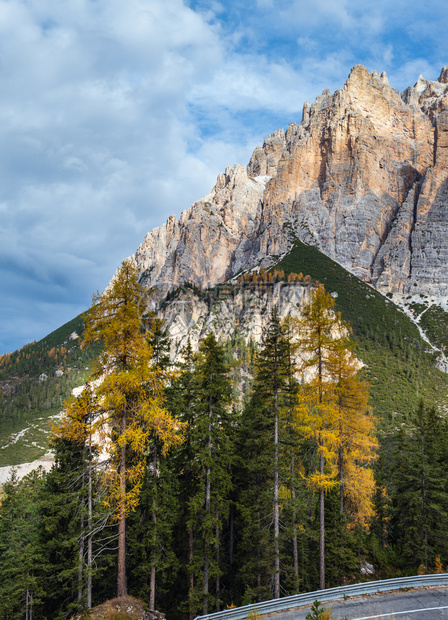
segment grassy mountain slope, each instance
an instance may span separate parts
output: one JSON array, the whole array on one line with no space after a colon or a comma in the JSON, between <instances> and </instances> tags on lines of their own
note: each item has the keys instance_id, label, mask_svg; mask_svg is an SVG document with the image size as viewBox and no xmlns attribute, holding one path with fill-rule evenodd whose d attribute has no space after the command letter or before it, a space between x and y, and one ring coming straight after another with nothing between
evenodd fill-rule
<instances>
[{"instance_id":1,"label":"grassy mountain slope","mask_svg":"<svg viewBox=\"0 0 448 620\"><path fill-rule=\"evenodd\" d=\"M286 275L292 272L307 274L324 285L329 292L337 293L336 304L344 319L351 324L359 355L366 365L365 374L367 380L371 382L371 402L377 416L386 423L398 424L407 420L410 411L414 410L421 397L429 404L444 404L448 393L448 376L436 368L436 356L421 337L415 324L388 299L360 280L312 246L296 241L290 253L275 266L284 270ZM447 337L446 323L447 315L440 309L435 307L423 315L421 322L422 328L429 327L428 336L433 336L436 344L442 344Z\"/></svg>"},{"instance_id":2,"label":"grassy mountain slope","mask_svg":"<svg viewBox=\"0 0 448 620\"><path fill-rule=\"evenodd\" d=\"M27 345L16 352L0 356L0 466L18 464L36 459L46 452L50 418L60 413L64 399L69 398L72 388L83 383L90 367L95 350L81 351L79 342L83 329L83 319L80 315L51 333L40 341Z\"/></svg>"},{"instance_id":3,"label":"grassy mountain slope","mask_svg":"<svg viewBox=\"0 0 448 620\"><path fill-rule=\"evenodd\" d=\"M423 398L429 404L444 404L448 394L448 376L436 368L436 356L421 337L415 324L387 298L380 294L313 247L297 241L290 253L277 263L276 267L284 270L286 275L301 272L324 284L327 290L337 294L336 303L344 319L351 324L359 355L365 364L365 376L371 383L371 403L384 428L405 423L411 411L415 410L419 399ZM46 452L50 417L59 414L64 400L70 396L72 388L84 382L98 349L81 350L79 342L83 329L83 316L78 316L38 342L30 344L18 351L0 357L0 466L16 464L36 459ZM448 345L447 314L435 305L428 309L423 300L414 309L416 315L422 314L420 324L439 348ZM225 294L226 284L209 291L195 291L198 296L217 298ZM239 338L236 333L229 346L230 358ZM177 297L175 290L165 301L165 305Z\"/></svg>"}]
</instances>

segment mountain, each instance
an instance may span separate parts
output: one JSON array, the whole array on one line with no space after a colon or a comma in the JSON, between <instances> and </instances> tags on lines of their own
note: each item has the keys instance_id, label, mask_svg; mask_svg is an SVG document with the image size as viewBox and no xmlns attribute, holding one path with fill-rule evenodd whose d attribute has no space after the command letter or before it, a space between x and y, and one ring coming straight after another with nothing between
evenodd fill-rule
<instances>
[{"instance_id":1,"label":"mountain","mask_svg":"<svg viewBox=\"0 0 448 620\"><path fill-rule=\"evenodd\" d=\"M448 67L444 67L437 81L420 79L400 95L389 84L385 75L354 66L344 87L332 94L326 89L312 105L304 104L302 121L267 137L262 147L256 147L247 168L239 164L225 170L210 193L183 212L179 220L172 215L165 224L147 234L134 256L144 285L155 288L152 304L169 327L174 357L190 337L194 347L211 329L227 341L228 356L234 360L235 378L244 389L247 382L248 348L255 347L273 304L278 305L281 316L297 313L315 279L323 283L336 299L337 308L351 325L368 380L372 383L371 398L376 414L387 424L404 421L422 396L429 403L443 404L448 393L447 363L444 352L448 344L447 320L448 122ZM43 340L0 359L0 466L20 463L41 456L47 449L48 419L57 414L73 387L83 382L95 352L78 348L83 318L78 317ZM310 276L295 283L266 280L263 286L239 282L238 275L261 267Z\"/></svg>"},{"instance_id":2,"label":"mountain","mask_svg":"<svg viewBox=\"0 0 448 620\"><path fill-rule=\"evenodd\" d=\"M301 124L291 123L286 132L282 129L267 137L262 147L256 147L246 168L238 164L220 174L212 191L181 214L179 221L173 215L163 225L148 233L134 255L144 282L164 293L187 281L203 287L214 286L243 270L272 265L299 240L315 247L384 294L393 293L398 301L404 297L425 295L447 308L448 257L448 66L444 67L436 82L419 78L415 85L406 89L401 95L389 85L385 73L369 72L362 65L355 65L343 88L332 93L327 89L311 104L305 102Z\"/></svg>"}]
</instances>

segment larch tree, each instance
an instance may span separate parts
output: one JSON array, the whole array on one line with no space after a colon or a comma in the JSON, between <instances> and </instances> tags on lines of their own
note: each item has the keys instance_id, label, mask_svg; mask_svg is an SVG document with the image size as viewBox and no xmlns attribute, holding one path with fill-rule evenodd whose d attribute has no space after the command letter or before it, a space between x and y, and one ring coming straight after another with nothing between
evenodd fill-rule
<instances>
[{"instance_id":1,"label":"larch tree","mask_svg":"<svg viewBox=\"0 0 448 620\"><path fill-rule=\"evenodd\" d=\"M375 436L375 421L369 406L369 384L361 379L361 364L356 356L346 330L346 337L333 353L331 361L332 371L332 379L335 384L335 398L338 410L338 430L339 434L337 459L341 520L345 515L350 526L357 524L365 527L374 514L373 505L373 497L375 489L375 482L371 465L377 458L378 443Z\"/></svg>"},{"instance_id":2,"label":"larch tree","mask_svg":"<svg viewBox=\"0 0 448 620\"><path fill-rule=\"evenodd\" d=\"M343 498L349 496L359 515L370 516L373 482L370 471L364 469L364 465L373 459L373 450L377 446L373 436L371 420L366 416L367 406L367 385L357 379L356 362L350 351L347 335L348 327L343 321L339 312L335 312L335 301L321 284L311 290L309 303L304 305L301 318L296 321L298 346L303 383L299 395L299 403L296 409L299 427L306 437L315 439L317 451L317 467L308 477L308 484L319 493L319 581L321 590L325 588L325 493L340 483L342 487L341 504L343 508Z\"/></svg>"},{"instance_id":3,"label":"larch tree","mask_svg":"<svg viewBox=\"0 0 448 620\"><path fill-rule=\"evenodd\" d=\"M147 293L139 283L137 267L132 260L128 259L123 262L105 293L93 295L93 305L85 316L84 347L97 342L102 344L102 351L95 363L91 378L95 383L95 395L101 409L98 421L101 426L104 448L109 454L109 466L107 470L108 488L108 502L118 523L118 567L117 596L127 595L126 564L126 516L137 506L146 463L145 454L150 439L158 439L164 454L173 446L182 441L181 425L164 407L164 388L163 373L153 362L153 350L149 335L145 330L147 306Z\"/></svg>"}]
</instances>

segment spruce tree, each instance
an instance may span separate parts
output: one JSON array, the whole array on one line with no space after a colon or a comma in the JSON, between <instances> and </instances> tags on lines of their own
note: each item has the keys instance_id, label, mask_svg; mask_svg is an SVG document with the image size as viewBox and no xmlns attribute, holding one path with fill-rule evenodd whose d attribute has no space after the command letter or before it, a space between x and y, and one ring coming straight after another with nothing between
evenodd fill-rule
<instances>
[{"instance_id":1,"label":"spruce tree","mask_svg":"<svg viewBox=\"0 0 448 620\"><path fill-rule=\"evenodd\" d=\"M36 469L19 482L14 469L10 478L3 487L4 496L0 508L0 620L20 620L24 618L38 618L42 609L42 600L45 595L46 585L42 577L42 557L39 542L39 504L38 499L43 479L43 472Z\"/></svg>"},{"instance_id":2,"label":"spruce tree","mask_svg":"<svg viewBox=\"0 0 448 620\"><path fill-rule=\"evenodd\" d=\"M416 412L410 418L409 427L401 432L397 437L393 463L392 482L390 488L393 515L392 522L392 536L400 548L407 566L415 569L422 564L427 571L437 556L447 557L448 549L448 496L446 466L446 459L448 455L447 428L446 422L434 407L428 407L421 401Z\"/></svg>"},{"instance_id":3,"label":"spruce tree","mask_svg":"<svg viewBox=\"0 0 448 620\"><path fill-rule=\"evenodd\" d=\"M195 455L195 473L197 484L189 503L189 520L195 533L195 549L192 568L195 576L194 595L192 599L192 606L202 604L203 613L207 614L212 605L219 610L221 602L222 547L221 538L223 527L228 515L229 507L229 498L232 485L231 478L231 467L233 456L233 434L234 430L233 411L229 406L231 397L231 385L227 375L228 369L225 363L224 347L217 342L214 334L210 333L201 343L194 370L194 388L196 395L194 406L194 421L191 427L191 445Z\"/></svg>"},{"instance_id":4,"label":"spruce tree","mask_svg":"<svg viewBox=\"0 0 448 620\"><path fill-rule=\"evenodd\" d=\"M276 307L274 307L262 337L262 344L256 358L252 394L243 411L239 440L242 446L238 450L241 461L242 478L239 495L239 509L243 523L241 547L245 556L241 570L247 581L247 595L260 600L267 597L272 582L272 597L280 598L280 510L281 466L285 467L284 451L281 444L281 433L285 426L284 419L289 406L288 397L291 385L291 345L282 328ZM253 554L249 555L252 544Z\"/></svg>"},{"instance_id":5,"label":"spruce tree","mask_svg":"<svg viewBox=\"0 0 448 620\"><path fill-rule=\"evenodd\" d=\"M198 493L200 471L196 460L195 441L196 408L197 392L195 378L195 358L189 338L186 345L182 350L178 364L179 373L167 390L167 406L185 426L184 434L185 438L184 442L173 451L172 460L177 473L179 504L178 522L176 536L178 555L180 562L180 572L177 590L179 597L177 601L181 611L188 613L190 620L194 619L197 609L195 579L195 539L199 534L195 526L195 516L194 499Z\"/></svg>"},{"instance_id":6,"label":"spruce tree","mask_svg":"<svg viewBox=\"0 0 448 620\"><path fill-rule=\"evenodd\" d=\"M55 453L55 463L46 477L40 493L39 504L40 519L39 540L42 551L42 561L46 587L45 612L53 618L61 617L68 612L73 613L83 611L86 605L84 565L84 556L87 525L86 489L84 485L85 465L85 452L83 444L55 438L51 444Z\"/></svg>"}]
</instances>

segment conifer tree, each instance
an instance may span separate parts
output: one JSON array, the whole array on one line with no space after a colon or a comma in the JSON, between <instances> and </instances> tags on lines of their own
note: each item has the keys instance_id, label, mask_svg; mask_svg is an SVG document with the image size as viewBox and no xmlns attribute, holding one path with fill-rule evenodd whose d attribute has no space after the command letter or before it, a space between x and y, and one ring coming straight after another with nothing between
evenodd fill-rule
<instances>
[{"instance_id":1,"label":"conifer tree","mask_svg":"<svg viewBox=\"0 0 448 620\"><path fill-rule=\"evenodd\" d=\"M195 456L196 475L198 479L195 495L190 500L190 519L197 533L196 538L199 543L199 535L203 544L200 554L196 559L196 579L195 590L197 601L202 601L203 613L207 614L211 603L219 610L221 599L220 593L221 581L221 536L224 522L229 511L229 496L231 488L231 467L233 455L233 412L230 407L231 387L227 374L224 349L217 341L214 334L210 333L201 343L194 370L194 387L196 394L194 405L194 422L191 428L191 441ZM214 594L211 587L212 578L214 582ZM201 583L203 588L197 590Z\"/></svg>"},{"instance_id":2,"label":"conifer tree","mask_svg":"<svg viewBox=\"0 0 448 620\"><path fill-rule=\"evenodd\" d=\"M95 342L101 342L103 346L92 377L96 382L95 393L101 405L101 414L98 418L107 439L107 450L110 456L110 465L108 469L109 501L118 522L118 567L117 596L124 596L127 592L126 569L126 517L137 505L145 468L145 450L151 437L159 440L165 453L173 445L181 441L180 426L163 406L164 388L161 371L152 364L153 349L145 332L143 316L146 311L147 296L138 281L138 273L135 264L129 259L124 261L105 293L93 295L93 304L85 317L86 329L84 333L83 347Z\"/></svg>"},{"instance_id":3,"label":"conifer tree","mask_svg":"<svg viewBox=\"0 0 448 620\"><path fill-rule=\"evenodd\" d=\"M42 603L45 585L42 579L42 560L39 542L39 527L38 498L43 479L43 473L40 469L32 472L22 480L18 480L15 470L13 470L10 478L3 487L4 496L0 508L0 619L5 620L18 620L35 617Z\"/></svg>"},{"instance_id":4,"label":"conifer tree","mask_svg":"<svg viewBox=\"0 0 448 620\"><path fill-rule=\"evenodd\" d=\"M339 346L335 348L330 361L332 380L335 384L335 397L338 410L338 454L337 459L341 522L345 515L349 523L366 526L374 514L372 502L374 490L373 470L369 466L377 458L378 443L375 436L375 422L368 403L369 397L369 384L360 378L360 362L353 353L353 346L348 337L348 329Z\"/></svg>"},{"instance_id":5,"label":"conifer tree","mask_svg":"<svg viewBox=\"0 0 448 620\"><path fill-rule=\"evenodd\" d=\"M195 442L195 429L197 392L195 382L195 358L189 338L186 345L182 350L180 356L181 360L178 364L179 374L167 390L167 406L185 426L185 440L173 453L173 462L178 472L179 496L182 500L180 504L179 522L180 538L178 546L181 563L181 568L183 588L177 588L185 593L182 611L187 611L191 620L196 616L195 575L194 563L195 555L195 511L193 506L199 483L199 476L196 459ZM185 526L188 532L188 539L185 538Z\"/></svg>"},{"instance_id":6,"label":"conifer tree","mask_svg":"<svg viewBox=\"0 0 448 620\"><path fill-rule=\"evenodd\" d=\"M268 584L272 581L274 598L280 598L280 540L281 436L281 430L284 425L282 414L288 406L286 397L290 388L291 370L291 359L290 342L283 332L278 314L278 310L275 306L271 313L255 363L253 389L251 399L244 409L239 440L242 444L238 452L244 459L241 465L247 483L242 482L244 490L240 494L239 508L243 518L243 537L242 546L245 550L246 557L243 562L242 572L252 576L252 591L258 600L267 596ZM250 545L253 545L255 557L248 556ZM273 525L273 533L268 534L270 521ZM273 541L270 545L269 535Z\"/></svg>"},{"instance_id":7,"label":"conifer tree","mask_svg":"<svg viewBox=\"0 0 448 620\"><path fill-rule=\"evenodd\" d=\"M55 619L67 612L78 613L84 609L86 602L84 595L84 546L86 531L85 490L83 482L85 470L84 446L82 442L76 443L65 439L53 438L52 447L55 453L55 463L46 477L40 493L39 502L40 525L39 532L39 543L41 548L44 579L46 584L45 609L47 614Z\"/></svg>"},{"instance_id":8,"label":"conifer tree","mask_svg":"<svg viewBox=\"0 0 448 620\"><path fill-rule=\"evenodd\" d=\"M374 457L375 441L373 435L373 425L367 414L367 385L359 380L356 370L357 362L351 354L347 336L348 326L342 321L340 313L335 311L335 301L321 284L311 291L309 303L302 308L302 317L297 321L298 347L303 383L300 392L300 401L296 410L299 426L305 436L313 439L316 443L318 463L314 471L308 475L309 486L319 492L319 582L321 590L325 588L325 493L341 484L340 505L343 512L345 498L349 498L354 516L364 522L371 513L371 498L373 491L373 477L365 467Z\"/></svg>"},{"instance_id":9,"label":"conifer tree","mask_svg":"<svg viewBox=\"0 0 448 620\"><path fill-rule=\"evenodd\" d=\"M427 407L421 401L415 414L411 417L409 427L397 435L393 467L392 483L390 488L393 514L392 523L392 535L402 551L406 563L415 569L420 564L427 569L437 556L446 557L448 550L448 500L446 466L446 459L448 455L447 428L446 422L434 407Z\"/></svg>"}]
</instances>

